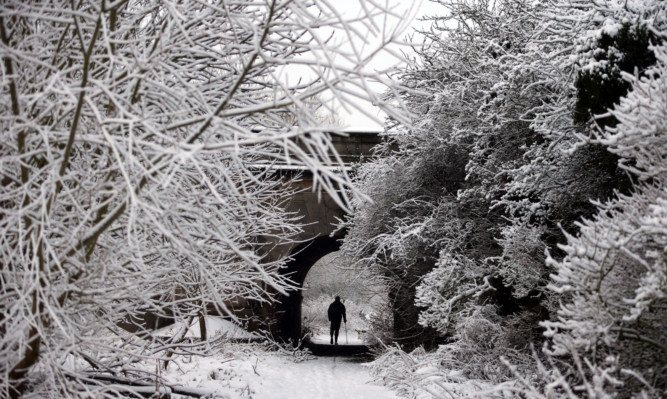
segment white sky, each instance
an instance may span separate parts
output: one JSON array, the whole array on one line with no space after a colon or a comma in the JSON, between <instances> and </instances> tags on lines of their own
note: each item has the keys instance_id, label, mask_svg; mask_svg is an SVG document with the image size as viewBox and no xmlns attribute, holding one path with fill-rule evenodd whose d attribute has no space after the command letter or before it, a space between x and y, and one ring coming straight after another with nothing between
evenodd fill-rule
<instances>
[{"instance_id":1,"label":"white sky","mask_svg":"<svg viewBox=\"0 0 667 399\"><path fill-rule=\"evenodd\" d=\"M357 108L347 110L340 108L337 117L343 124L346 130L359 131L379 131L383 130L383 125L384 115L378 108L367 102L355 99ZM419 21L420 17L442 13L443 11L442 7L427 0L387 0L388 3L393 4L401 15L408 15L410 25L403 33L401 39L407 40L407 36L413 34L415 28L427 28L430 23ZM368 67L372 69L382 69L386 68L390 65L404 65L388 54L384 53L377 56ZM339 0L342 7L347 7L358 8L359 4L357 0ZM362 113L359 109L363 109L372 114L377 116L381 123L373 120ZM397 45L393 48L409 53L412 51L408 46L399 46ZM378 84L376 91L381 94L384 90L382 85ZM421 38L417 37L413 37L413 42L421 43Z\"/></svg>"},{"instance_id":2,"label":"white sky","mask_svg":"<svg viewBox=\"0 0 667 399\"><path fill-rule=\"evenodd\" d=\"M355 36L351 41L340 30L335 33L333 39L350 58L357 59L353 54L359 54L364 57L370 54L378 48L382 40L389 36L396 30L403 30L396 39L405 42L408 36L413 34L416 27L427 28L429 24L418 20L421 16L437 14L442 7L427 0L321 0L347 20L364 14L363 6L370 10L376 9L372 4L376 4L380 7L392 9L394 16L379 15L373 20L374 28L367 31L368 22L357 22L355 26L360 36ZM383 113L369 102L349 94L345 98L349 103L344 107L337 102L335 116L345 130L352 131L382 131L385 118ZM409 45L391 44L388 51L384 50L376 55L363 68L368 72L378 72L398 69L406 65L405 61L396 57L413 51ZM293 63L278 72L277 79L284 79L290 84L298 80L306 79L314 73L307 66ZM386 87L380 83L367 85L379 96L386 91ZM354 67L353 63L342 56L335 61L346 67ZM361 93L361 89L350 84L343 84L342 88L347 91ZM413 37L413 42L422 43L422 37ZM330 101L326 94L320 98L324 101ZM330 33L323 31L321 35L327 37ZM317 54L311 53L316 58ZM365 93L360 95L365 98Z\"/></svg>"}]
</instances>

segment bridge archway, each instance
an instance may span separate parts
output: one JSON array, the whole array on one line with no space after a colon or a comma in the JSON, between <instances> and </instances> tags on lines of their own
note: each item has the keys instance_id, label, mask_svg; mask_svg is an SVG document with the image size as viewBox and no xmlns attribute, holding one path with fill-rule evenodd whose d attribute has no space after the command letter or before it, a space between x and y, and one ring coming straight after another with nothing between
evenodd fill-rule
<instances>
[{"instance_id":1,"label":"bridge archway","mask_svg":"<svg viewBox=\"0 0 667 399\"><path fill-rule=\"evenodd\" d=\"M287 267L283 273L287 275L298 285L299 289L303 287L303 284L309 271L316 262L326 255L340 249L342 236L320 236L299 245L293 251L292 259L287 263ZM302 336L302 309L303 295L300 290L289 291L287 296L282 296L277 306L276 313L278 320L279 332L280 338L286 342L290 342L297 343Z\"/></svg>"},{"instance_id":2,"label":"bridge archway","mask_svg":"<svg viewBox=\"0 0 667 399\"><path fill-rule=\"evenodd\" d=\"M303 232L295 239L302 243L295 246L291 243L266 242L270 252L265 254L267 260L277 260L289 256L290 260L284 271L300 289L282 296L277 303L268 310L273 314L267 314L264 309L259 310L262 319L269 324L272 335L285 341L298 342L301 337L302 321L301 305L303 301L302 288L305 279L312 266L325 255L339 250L344 233L331 237L339 220L344 217L344 210L325 192L312 191L313 177L309 171L294 170L287 165L272 165L270 170L278 176L290 176L298 172L301 178L289 182L287 186L295 190L288 199L287 211L297 215L303 224ZM345 134L332 136L332 143L346 168L373 155L372 149L384 139L376 132L345 132Z\"/></svg>"}]
</instances>

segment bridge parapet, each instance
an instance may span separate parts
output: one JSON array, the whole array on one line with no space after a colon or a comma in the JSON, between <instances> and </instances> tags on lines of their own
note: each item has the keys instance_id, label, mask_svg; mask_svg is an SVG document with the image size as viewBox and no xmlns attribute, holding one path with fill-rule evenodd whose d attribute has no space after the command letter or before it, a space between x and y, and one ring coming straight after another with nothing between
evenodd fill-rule
<instances>
[{"instance_id":1,"label":"bridge parapet","mask_svg":"<svg viewBox=\"0 0 667 399\"><path fill-rule=\"evenodd\" d=\"M336 150L345 164L351 164L359 161L362 157L369 158L373 153L372 151L375 146L382 142L382 138L378 132L346 132L346 136L336 135L332 136L332 142Z\"/></svg>"},{"instance_id":2,"label":"bridge parapet","mask_svg":"<svg viewBox=\"0 0 667 399\"><path fill-rule=\"evenodd\" d=\"M377 144L382 143L383 139L379 132L345 132L344 135L336 134L331 134L331 142L338 156L342 161L345 168L349 168L353 165L365 159L369 159L373 154L373 149ZM253 165L254 168L267 169L276 172L286 174L302 173L304 175L310 175L311 171L305 167L272 160L266 163L258 162ZM340 164L331 153L330 158L331 169L335 171L340 169ZM297 144L306 152L308 149L297 140Z\"/></svg>"}]
</instances>

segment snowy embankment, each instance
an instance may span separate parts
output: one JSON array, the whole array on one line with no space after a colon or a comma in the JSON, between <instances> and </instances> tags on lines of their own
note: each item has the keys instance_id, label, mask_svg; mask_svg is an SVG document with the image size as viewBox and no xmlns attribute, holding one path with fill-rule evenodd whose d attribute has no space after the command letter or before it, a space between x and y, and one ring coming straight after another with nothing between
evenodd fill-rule
<instances>
[{"instance_id":1,"label":"snowy embankment","mask_svg":"<svg viewBox=\"0 0 667 399\"><path fill-rule=\"evenodd\" d=\"M437 353L429 353L420 348L408 353L396 348L387 348L384 354L370 364L370 368L376 382L384 384L393 390L401 397L420 399L491 398L515 398L518 387L514 381L509 381L495 385L485 381L476 380L466 377L464 372L447 367Z\"/></svg>"}]
</instances>

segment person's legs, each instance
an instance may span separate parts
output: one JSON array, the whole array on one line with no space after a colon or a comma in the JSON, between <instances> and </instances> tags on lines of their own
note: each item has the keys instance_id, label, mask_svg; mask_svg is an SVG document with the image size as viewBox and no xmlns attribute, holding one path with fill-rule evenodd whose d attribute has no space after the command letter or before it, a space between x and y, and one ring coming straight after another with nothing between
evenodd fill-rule
<instances>
[{"instance_id":1,"label":"person's legs","mask_svg":"<svg viewBox=\"0 0 667 399\"><path fill-rule=\"evenodd\" d=\"M331 324L330 333L331 339L330 343L332 344L337 343L338 338L338 334L340 327L340 323L338 323L332 322Z\"/></svg>"}]
</instances>

